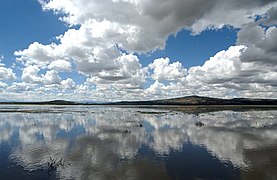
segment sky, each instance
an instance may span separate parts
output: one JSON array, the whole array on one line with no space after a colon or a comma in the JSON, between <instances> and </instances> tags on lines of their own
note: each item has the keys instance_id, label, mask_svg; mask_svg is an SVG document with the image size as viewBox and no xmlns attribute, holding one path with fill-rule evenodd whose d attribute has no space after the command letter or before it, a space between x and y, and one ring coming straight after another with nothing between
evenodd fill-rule
<instances>
[{"instance_id":1,"label":"sky","mask_svg":"<svg viewBox=\"0 0 277 180\"><path fill-rule=\"evenodd\" d=\"M277 0L271 0L170 0L23 0L0 1L0 101L42 101L58 99L77 101L101 101L143 100L169 98L195 95L222 98L277 98Z\"/></svg>"}]
</instances>

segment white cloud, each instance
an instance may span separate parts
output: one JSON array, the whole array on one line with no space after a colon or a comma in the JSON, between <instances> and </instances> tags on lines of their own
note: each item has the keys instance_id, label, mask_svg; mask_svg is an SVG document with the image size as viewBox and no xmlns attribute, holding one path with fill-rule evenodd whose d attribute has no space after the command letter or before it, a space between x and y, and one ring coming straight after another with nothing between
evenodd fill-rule
<instances>
[{"instance_id":1,"label":"white cloud","mask_svg":"<svg viewBox=\"0 0 277 180\"><path fill-rule=\"evenodd\" d=\"M137 56L129 54L122 54L121 56L114 60L114 65L118 66L117 67L116 69L108 70L103 70L97 73L93 73L89 79L86 81L90 83L99 85L104 84L108 84L117 88L121 89L125 89L142 88L143 83L145 83L146 71L146 69L142 68L141 64L140 64L138 59Z\"/></svg>"},{"instance_id":2,"label":"white cloud","mask_svg":"<svg viewBox=\"0 0 277 180\"><path fill-rule=\"evenodd\" d=\"M30 65L32 66L29 66L23 69L22 75L21 77L24 82L33 84L37 84L42 82L42 79L38 74L40 70L40 68L39 67L35 65Z\"/></svg>"},{"instance_id":3,"label":"white cloud","mask_svg":"<svg viewBox=\"0 0 277 180\"><path fill-rule=\"evenodd\" d=\"M12 85L7 88L7 90L14 92L19 92L30 91L34 90L36 86L35 84L31 84L23 82L17 83L18 82L14 82Z\"/></svg>"},{"instance_id":4,"label":"white cloud","mask_svg":"<svg viewBox=\"0 0 277 180\"><path fill-rule=\"evenodd\" d=\"M30 45L29 48L15 53L19 60L25 61L26 65L36 64L40 67L45 66L51 62L60 58L68 60L73 59L76 64L79 71L88 74L94 71L100 71L99 68L106 70L115 68L113 62L120 54L115 44L124 49L133 52L148 52L156 49L165 47L167 37L171 34L175 34L183 28L190 29L196 34L208 28L221 28L225 25L240 27L246 23L252 22L255 14L263 14L272 6L272 2L262 3L256 0L251 2L237 0L230 2L216 0L204 2L200 0L194 1L180 1L178 0L158 2L157 0L139 2L135 1L114 1L110 0L100 1L95 0L93 1L79 0L75 1L69 0L51 0L49 1L40 1L45 10L53 10L58 14L62 13L63 19L72 25L79 24L80 28L76 30L71 28L61 36L59 36L60 44L43 45L36 42ZM239 16L238 19L233 17Z\"/></svg>"},{"instance_id":5,"label":"white cloud","mask_svg":"<svg viewBox=\"0 0 277 180\"><path fill-rule=\"evenodd\" d=\"M30 44L28 48L23 50L17 51L14 52L14 55L17 56L17 60L21 62L25 65L27 66L32 65L36 65L40 67L45 67L50 62L55 60L56 59L56 55L54 51L57 45L56 44L44 45L41 44L37 42L33 42L35 43Z\"/></svg>"},{"instance_id":6,"label":"white cloud","mask_svg":"<svg viewBox=\"0 0 277 180\"><path fill-rule=\"evenodd\" d=\"M13 70L9 68L3 67L0 66L0 80L12 80L16 79L15 73L13 73Z\"/></svg>"},{"instance_id":7,"label":"white cloud","mask_svg":"<svg viewBox=\"0 0 277 180\"><path fill-rule=\"evenodd\" d=\"M70 63L71 62L69 62L65 60L57 60L52 62L48 65L48 69L53 69L53 70L61 72L66 71L71 71L72 67Z\"/></svg>"},{"instance_id":8,"label":"white cloud","mask_svg":"<svg viewBox=\"0 0 277 180\"><path fill-rule=\"evenodd\" d=\"M35 65L32 65L25 68L24 68L21 79L22 77L23 82L33 84L38 84L36 85L42 84L46 85L59 84L62 80L59 76L58 72L53 70L46 71L46 73L44 74L40 74L39 71L40 71L39 67Z\"/></svg>"},{"instance_id":9,"label":"white cloud","mask_svg":"<svg viewBox=\"0 0 277 180\"><path fill-rule=\"evenodd\" d=\"M155 81L147 90L146 88L146 93L148 94L161 95L162 92L160 91L163 91L165 89L165 85L157 81Z\"/></svg>"},{"instance_id":10,"label":"white cloud","mask_svg":"<svg viewBox=\"0 0 277 180\"><path fill-rule=\"evenodd\" d=\"M62 80L59 76L58 72L53 70L49 70L51 71L47 71L45 75L42 76L43 83L46 85L59 84Z\"/></svg>"},{"instance_id":11,"label":"white cloud","mask_svg":"<svg viewBox=\"0 0 277 180\"><path fill-rule=\"evenodd\" d=\"M157 81L144 91L148 94L153 94L158 97L170 97L195 94L206 96L221 97L262 97L276 97L275 93L276 79L276 73L275 68L271 69L257 63L244 62L240 59L242 54L247 50L246 46L241 45L239 46L233 46L226 50L219 52L208 60L201 66L192 67L188 70L188 74L180 77L181 82L173 82L169 84L163 83ZM166 67L170 67L169 63Z\"/></svg>"},{"instance_id":12,"label":"white cloud","mask_svg":"<svg viewBox=\"0 0 277 180\"><path fill-rule=\"evenodd\" d=\"M0 88L7 87L7 84L2 82L0 82Z\"/></svg>"},{"instance_id":13,"label":"white cloud","mask_svg":"<svg viewBox=\"0 0 277 180\"><path fill-rule=\"evenodd\" d=\"M4 58L4 56L0 56L0 80L15 80L16 78L16 76L12 69L10 68L5 67L5 64L3 63L2 62Z\"/></svg>"},{"instance_id":14,"label":"white cloud","mask_svg":"<svg viewBox=\"0 0 277 180\"><path fill-rule=\"evenodd\" d=\"M0 81L0 92L1 92L9 86L7 84Z\"/></svg>"},{"instance_id":15,"label":"white cloud","mask_svg":"<svg viewBox=\"0 0 277 180\"><path fill-rule=\"evenodd\" d=\"M61 88L64 89L70 89L71 90L76 88L76 84L72 79L68 78L65 80L61 81Z\"/></svg>"},{"instance_id":16,"label":"white cloud","mask_svg":"<svg viewBox=\"0 0 277 180\"><path fill-rule=\"evenodd\" d=\"M63 20L72 25L82 25L92 21L97 22L98 26L91 27L92 32L102 37L109 38L114 42L118 44L126 50L140 52L146 52L158 48L163 48L168 35L177 33L182 28L192 29L193 33L199 33L208 28L221 28L225 25L229 25L238 28L245 24L254 20L256 14L263 14L271 7L274 1L263 2L256 0L250 2L247 0L222 1L218 0L205 1L199 0L186 0L182 1L178 0L166 1L155 0L131 1L120 1L106 0L102 1L96 0L91 1L83 0L52 0L42 2L42 5L45 10L51 10L61 15Z\"/></svg>"},{"instance_id":17,"label":"white cloud","mask_svg":"<svg viewBox=\"0 0 277 180\"><path fill-rule=\"evenodd\" d=\"M234 47L230 47L227 51L224 50L219 52L204 63L203 66L196 66L189 69L189 83L194 83L194 81L200 81L204 82L208 84L221 83L232 80L234 78L239 78L240 63L241 63L239 58L242 50L246 48L245 46L232 46Z\"/></svg>"},{"instance_id":18,"label":"white cloud","mask_svg":"<svg viewBox=\"0 0 277 180\"><path fill-rule=\"evenodd\" d=\"M158 59L155 59L154 62L148 65L149 68L154 70L154 73L151 75L154 80L163 81L179 81L187 74L187 70L184 68L183 68L181 63L179 62L178 61L171 64L168 63L170 62L169 58L162 58Z\"/></svg>"}]
</instances>

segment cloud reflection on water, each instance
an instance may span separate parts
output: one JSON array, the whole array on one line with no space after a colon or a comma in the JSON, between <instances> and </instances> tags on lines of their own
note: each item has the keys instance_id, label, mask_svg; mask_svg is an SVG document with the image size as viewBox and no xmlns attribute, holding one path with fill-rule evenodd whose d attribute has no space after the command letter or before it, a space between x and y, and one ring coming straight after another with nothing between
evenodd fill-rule
<instances>
[{"instance_id":1,"label":"cloud reflection on water","mask_svg":"<svg viewBox=\"0 0 277 180\"><path fill-rule=\"evenodd\" d=\"M158 156L167 157L173 151L182 151L184 144L190 143L204 148L222 162L230 162L236 167L244 169L253 168L253 158L246 152L277 146L277 111L249 111L241 112L227 111L193 114L153 109L123 108L107 107L101 108L75 107L59 109L46 105L44 113L0 113L0 142L11 142L14 135L18 134L18 143L12 147L10 158L29 171L44 167L51 157L58 159L62 158L65 162L65 166L57 169L60 177L67 179L73 177L79 179L95 179L137 177L149 171L148 175L167 177L164 163L155 165L149 160L141 158L139 152L142 146L147 146ZM200 121L204 123L204 127L199 127L194 124Z\"/></svg>"}]
</instances>

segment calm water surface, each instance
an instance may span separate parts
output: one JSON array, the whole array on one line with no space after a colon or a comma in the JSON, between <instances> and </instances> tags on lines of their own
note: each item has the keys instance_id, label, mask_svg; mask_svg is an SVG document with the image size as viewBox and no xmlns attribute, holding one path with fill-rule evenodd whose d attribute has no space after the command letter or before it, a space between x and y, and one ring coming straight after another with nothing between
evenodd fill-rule
<instances>
[{"instance_id":1,"label":"calm water surface","mask_svg":"<svg viewBox=\"0 0 277 180\"><path fill-rule=\"evenodd\" d=\"M229 110L214 112L186 112L161 109L82 106L2 106L0 108L0 179L41 179L144 179L273 179L277 179L277 110L264 110L234 111Z\"/></svg>"}]
</instances>

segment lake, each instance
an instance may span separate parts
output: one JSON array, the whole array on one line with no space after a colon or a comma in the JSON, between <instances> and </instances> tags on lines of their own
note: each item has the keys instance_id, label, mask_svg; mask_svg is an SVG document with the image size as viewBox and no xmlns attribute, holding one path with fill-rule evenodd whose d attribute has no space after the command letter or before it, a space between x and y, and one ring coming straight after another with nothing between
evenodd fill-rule
<instances>
[{"instance_id":1,"label":"lake","mask_svg":"<svg viewBox=\"0 0 277 180\"><path fill-rule=\"evenodd\" d=\"M206 109L189 108L129 107L103 106L54 106L0 105L0 179L20 180L29 179L130 179L254 179L277 179L277 109L243 109L239 108L233 109L222 109L214 108L210 110Z\"/></svg>"}]
</instances>

